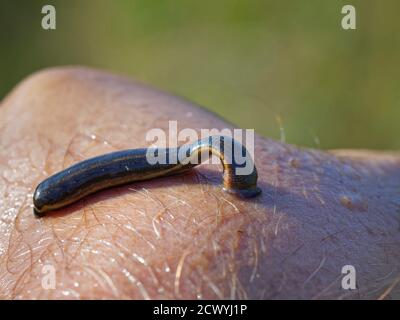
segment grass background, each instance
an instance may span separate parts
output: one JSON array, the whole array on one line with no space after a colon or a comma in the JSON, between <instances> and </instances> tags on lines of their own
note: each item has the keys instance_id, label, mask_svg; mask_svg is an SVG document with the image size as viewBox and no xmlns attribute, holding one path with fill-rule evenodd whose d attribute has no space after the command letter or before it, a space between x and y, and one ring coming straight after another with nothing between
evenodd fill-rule
<instances>
[{"instance_id":1,"label":"grass background","mask_svg":"<svg viewBox=\"0 0 400 320\"><path fill-rule=\"evenodd\" d=\"M139 80L187 98L212 110L241 127L255 129L260 134L278 139L285 133L286 142L306 146L325 148L355 148L398 149L400 145L400 92L399 87L400 65L400 1L394 0L323 0L273 0L269 1L207 0L70 0L50 1L0 0L0 99L24 77L34 71L48 66L76 64L92 66L127 74ZM344 31L341 27L341 6L351 3L357 9L357 30ZM41 7L46 4L55 5L57 12L57 28L54 32L41 29Z\"/></svg>"}]
</instances>

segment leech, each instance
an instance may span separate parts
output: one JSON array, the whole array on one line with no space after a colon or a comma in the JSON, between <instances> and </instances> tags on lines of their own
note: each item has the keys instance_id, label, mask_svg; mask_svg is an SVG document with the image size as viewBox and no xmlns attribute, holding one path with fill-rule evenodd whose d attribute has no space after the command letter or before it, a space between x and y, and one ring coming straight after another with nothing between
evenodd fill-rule
<instances>
[{"instance_id":1,"label":"leech","mask_svg":"<svg viewBox=\"0 0 400 320\"><path fill-rule=\"evenodd\" d=\"M211 136L201 140L175 148L159 148L133 149L115 152L99 156L82 161L51 176L40 183L33 194L34 213L40 217L50 211L65 207L97 191L124 184L183 173L201 163L205 154L208 158L212 154L219 157L223 166L223 190L247 198L257 196L261 191L257 186L257 171L252 158L245 147L230 137L222 136ZM152 161L155 159L164 159L165 161Z\"/></svg>"}]
</instances>

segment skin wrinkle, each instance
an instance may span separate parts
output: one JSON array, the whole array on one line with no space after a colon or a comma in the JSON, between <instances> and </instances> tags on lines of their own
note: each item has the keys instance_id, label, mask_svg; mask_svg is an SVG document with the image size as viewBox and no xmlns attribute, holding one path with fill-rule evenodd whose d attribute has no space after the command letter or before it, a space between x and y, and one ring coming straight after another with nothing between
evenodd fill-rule
<instances>
[{"instance_id":1,"label":"skin wrinkle","mask_svg":"<svg viewBox=\"0 0 400 320\"><path fill-rule=\"evenodd\" d=\"M397 277L390 285L378 298L378 300L384 300L394 289L400 282L400 273Z\"/></svg>"},{"instance_id":2,"label":"skin wrinkle","mask_svg":"<svg viewBox=\"0 0 400 320\"><path fill-rule=\"evenodd\" d=\"M76 151L74 153L71 148L74 142L78 135L82 135L80 133L76 133L70 140L64 152L63 161L62 159L62 164L61 168L65 168L69 166L70 164L84 159L84 153L82 154ZM67 157L70 156L72 157L72 161L67 162ZM78 158L73 156L76 155L80 157Z\"/></svg>"},{"instance_id":3,"label":"skin wrinkle","mask_svg":"<svg viewBox=\"0 0 400 320\"><path fill-rule=\"evenodd\" d=\"M202 166L192 174L133 185L102 193L43 220L34 220L28 207L21 209L15 224L7 254L0 257L0 282L9 284L0 288L0 297L79 297L83 298L104 297L115 298L115 293L124 298L173 298L175 294L174 283L183 248L188 248L188 254L182 263L178 294L183 298L211 298L226 297L249 298L306 297L340 297L340 268L357 258L361 284L358 295L365 296L369 279L377 280L376 270L386 275L400 259L398 252L399 203L394 196L398 191L398 158L372 159L359 156L351 158L301 149L256 137L256 161L264 194L253 202L241 202L216 190L221 167ZM225 123L180 99L170 98L137 84L131 84L104 74L80 69L49 70L30 78L8 97L1 113L22 112L29 104L31 119L23 118L16 132L22 136L26 125L38 138L31 148L40 148L45 159L36 181L68 164L93 155L120 149L145 146L143 132L152 127L167 127L167 122L190 109L197 124L179 122L181 127L227 127ZM40 290L41 266L39 259L56 265L58 282L56 291ZM351 211L341 206L338 195L358 193L368 199L369 206L366 212ZM19 261L17 255L29 250L34 258L24 262L11 274L4 270L4 261ZM90 282L95 280L89 272L82 271L83 266L90 266L94 263L100 270L96 276L103 286L93 287ZM54 107L52 120L43 125L35 114L44 114L46 103ZM301 285L319 264L324 254L327 258L322 269L311 278L303 291ZM54 240L38 246L41 237L33 232L38 229ZM154 218L161 213L158 225L161 237L157 237L153 227ZM0 141L12 136L4 124ZM392 284L397 274L393 272L382 284ZM62 134L54 135L61 123L66 125ZM6 167L6 157L0 154L0 165ZM25 150L28 141L24 141L16 150ZM399 290L395 286L388 296L396 296ZM33 94L37 97L34 103L25 102ZM290 157L298 160L294 167L289 162ZM131 108L144 120L136 120ZM16 144L8 139L9 148L14 149ZM112 246L101 243L98 239L106 239ZM369 266L370 262L381 262L380 266ZM80 285L77 290L72 284L77 280ZM187 205L176 204L181 198ZM364 230L374 230L367 237ZM24 187L27 182L17 181ZM35 183L26 186L31 190ZM137 260L140 256L146 264ZM169 265L170 273L164 270ZM32 247L22 247L24 243Z\"/></svg>"}]
</instances>

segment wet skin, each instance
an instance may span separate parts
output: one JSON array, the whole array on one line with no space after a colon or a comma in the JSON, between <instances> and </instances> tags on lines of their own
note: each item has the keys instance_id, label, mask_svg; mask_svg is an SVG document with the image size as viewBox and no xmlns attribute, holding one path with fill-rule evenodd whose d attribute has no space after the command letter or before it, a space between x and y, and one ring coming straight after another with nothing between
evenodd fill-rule
<instances>
[{"instance_id":1,"label":"wet skin","mask_svg":"<svg viewBox=\"0 0 400 320\"><path fill-rule=\"evenodd\" d=\"M42 71L26 79L0 103L0 298L321 298L400 298L400 158L398 154L361 151L345 151L325 152L300 148L256 136L255 160L262 194L254 199L239 199L220 190L222 166L204 165L182 175L136 183L100 192L38 220L32 213L32 194L36 185L46 177L83 159L118 150L146 147L145 133L152 128L168 129L168 120L178 120L178 128L233 128L230 124L201 108L183 100L120 77L84 68L60 68ZM357 272L357 290L351 291L341 289L342 269L346 265L353 265ZM56 288L50 291L42 288L44 266L53 266L56 273Z\"/></svg>"}]
</instances>

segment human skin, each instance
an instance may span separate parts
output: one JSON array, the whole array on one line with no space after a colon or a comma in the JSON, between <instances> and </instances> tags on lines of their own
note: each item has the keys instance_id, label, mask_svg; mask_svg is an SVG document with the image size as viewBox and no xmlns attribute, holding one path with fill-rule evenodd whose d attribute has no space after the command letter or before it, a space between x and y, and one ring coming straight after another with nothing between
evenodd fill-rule
<instances>
[{"instance_id":1,"label":"human skin","mask_svg":"<svg viewBox=\"0 0 400 320\"><path fill-rule=\"evenodd\" d=\"M281 299L400 298L400 155L393 153L358 151L338 151L326 152L300 148L257 136L255 140L255 159L262 193L258 198L244 200L223 192L220 187L221 166L210 164L200 165L187 174L136 183L99 192L66 208L54 212L43 218L35 218L32 209L32 194L36 185L46 177L82 159L117 150L150 146L145 138L148 131L154 128L168 129L168 120L178 120L178 129L233 128L230 124L211 113L191 103L121 77L85 68L68 67L44 70L29 77L19 84L0 104L0 299L95 298L118 299ZM356 271L357 290L345 290L341 287L344 265L353 265ZM50 266L55 272L55 289L49 289L42 285Z\"/></svg>"}]
</instances>

